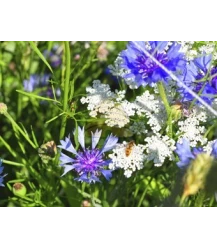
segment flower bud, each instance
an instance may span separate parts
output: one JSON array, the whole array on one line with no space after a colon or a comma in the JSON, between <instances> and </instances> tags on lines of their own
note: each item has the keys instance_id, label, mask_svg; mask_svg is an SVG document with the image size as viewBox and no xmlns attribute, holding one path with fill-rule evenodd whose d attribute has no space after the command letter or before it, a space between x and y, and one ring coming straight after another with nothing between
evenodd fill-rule
<instances>
[{"instance_id":1,"label":"flower bud","mask_svg":"<svg viewBox=\"0 0 217 248\"><path fill-rule=\"evenodd\" d=\"M57 153L57 149L56 145L54 141L50 141L40 146L40 148L38 150L39 155L44 163L48 163L48 161L54 159Z\"/></svg>"},{"instance_id":2,"label":"flower bud","mask_svg":"<svg viewBox=\"0 0 217 248\"><path fill-rule=\"evenodd\" d=\"M200 153L202 154L198 154L196 158L190 165L186 173L184 180L184 191L183 195L186 197L189 195L193 195L197 193L199 189L204 189L204 188L206 181L207 176L211 168L213 161L213 157L208 154L204 153Z\"/></svg>"},{"instance_id":3,"label":"flower bud","mask_svg":"<svg viewBox=\"0 0 217 248\"><path fill-rule=\"evenodd\" d=\"M27 191L25 185L21 183L15 183L13 186L13 191L14 195L18 196L23 197L25 196Z\"/></svg>"},{"instance_id":4,"label":"flower bud","mask_svg":"<svg viewBox=\"0 0 217 248\"><path fill-rule=\"evenodd\" d=\"M83 200L85 201L82 201L82 207L91 207L91 203L87 200Z\"/></svg>"},{"instance_id":5,"label":"flower bud","mask_svg":"<svg viewBox=\"0 0 217 248\"><path fill-rule=\"evenodd\" d=\"M0 114L5 114L7 111L7 105L3 103L0 103Z\"/></svg>"},{"instance_id":6,"label":"flower bud","mask_svg":"<svg viewBox=\"0 0 217 248\"><path fill-rule=\"evenodd\" d=\"M182 111L181 106L180 104L176 104L171 106L171 110L172 118L177 121L178 120L180 119L182 115Z\"/></svg>"}]
</instances>

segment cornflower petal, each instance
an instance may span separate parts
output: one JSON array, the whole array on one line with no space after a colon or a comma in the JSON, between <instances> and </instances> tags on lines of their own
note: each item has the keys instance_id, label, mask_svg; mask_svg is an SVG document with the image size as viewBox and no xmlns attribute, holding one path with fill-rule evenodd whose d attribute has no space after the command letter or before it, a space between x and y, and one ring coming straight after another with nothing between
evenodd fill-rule
<instances>
[{"instance_id":1,"label":"cornflower petal","mask_svg":"<svg viewBox=\"0 0 217 248\"><path fill-rule=\"evenodd\" d=\"M72 165L64 165L64 173L60 176L63 176L68 172L74 169L74 166Z\"/></svg>"},{"instance_id":2,"label":"cornflower petal","mask_svg":"<svg viewBox=\"0 0 217 248\"><path fill-rule=\"evenodd\" d=\"M215 141L212 146L212 148L211 155L215 157L216 159L217 157L217 141Z\"/></svg>"},{"instance_id":3,"label":"cornflower petal","mask_svg":"<svg viewBox=\"0 0 217 248\"><path fill-rule=\"evenodd\" d=\"M78 128L78 140L82 148L85 150L85 144L84 140L85 140L84 128L84 126L82 130L79 126Z\"/></svg>"},{"instance_id":4,"label":"cornflower petal","mask_svg":"<svg viewBox=\"0 0 217 248\"><path fill-rule=\"evenodd\" d=\"M114 137L111 133L111 135L107 137L106 141L105 141L103 146L100 152L100 154L101 154L110 150L113 149L118 141L118 139L115 135Z\"/></svg>"},{"instance_id":5,"label":"cornflower petal","mask_svg":"<svg viewBox=\"0 0 217 248\"><path fill-rule=\"evenodd\" d=\"M204 56L202 56L198 58L195 58L194 61L195 65L199 68L205 73L207 73L207 72L209 69L211 65L212 59L212 54Z\"/></svg>"},{"instance_id":6,"label":"cornflower petal","mask_svg":"<svg viewBox=\"0 0 217 248\"><path fill-rule=\"evenodd\" d=\"M95 148L97 145L101 136L102 130L98 131L98 128L95 133L91 132L92 136L92 149L96 149Z\"/></svg>"},{"instance_id":7,"label":"cornflower petal","mask_svg":"<svg viewBox=\"0 0 217 248\"><path fill-rule=\"evenodd\" d=\"M66 136L65 140L60 140L61 145L57 146L60 148L68 151L76 155L77 155L77 152L71 142L69 138L71 136L67 137Z\"/></svg>"},{"instance_id":8,"label":"cornflower petal","mask_svg":"<svg viewBox=\"0 0 217 248\"><path fill-rule=\"evenodd\" d=\"M62 164L73 163L75 160L66 155L62 153L61 153L60 157L60 161L62 161L61 165Z\"/></svg>"},{"instance_id":9,"label":"cornflower petal","mask_svg":"<svg viewBox=\"0 0 217 248\"><path fill-rule=\"evenodd\" d=\"M195 157L191 151L190 146L190 142L186 139L185 138L182 140L182 144L177 143L176 147L178 148L175 151L179 157L180 161L177 164L178 167L183 168L189 165L190 161L195 158Z\"/></svg>"},{"instance_id":10,"label":"cornflower petal","mask_svg":"<svg viewBox=\"0 0 217 248\"><path fill-rule=\"evenodd\" d=\"M101 182L96 176L92 175L89 177L88 177L87 173L82 174L80 177L74 179L77 181L79 181L89 183Z\"/></svg>"},{"instance_id":11,"label":"cornflower petal","mask_svg":"<svg viewBox=\"0 0 217 248\"><path fill-rule=\"evenodd\" d=\"M112 174L111 170L101 170L101 172L108 181L111 179L112 175Z\"/></svg>"},{"instance_id":12,"label":"cornflower petal","mask_svg":"<svg viewBox=\"0 0 217 248\"><path fill-rule=\"evenodd\" d=\"M7 174L3 175L2 176L0 175L0 186L4 186L3 181L3 179ZM3 172L4 167L2 165L2 159L0 159L0 174ZM1 166L2 166L2 167L1 168Z\"/></svg>"}]
</instances>

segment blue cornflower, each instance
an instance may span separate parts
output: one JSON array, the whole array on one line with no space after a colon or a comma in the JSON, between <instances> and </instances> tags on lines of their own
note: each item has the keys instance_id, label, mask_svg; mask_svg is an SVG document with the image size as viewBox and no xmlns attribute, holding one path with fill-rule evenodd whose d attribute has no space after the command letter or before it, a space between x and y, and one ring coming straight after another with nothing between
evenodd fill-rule
<instances>
[{"instance_id":1,"label":"blue cornflower","mask_svg":"<svg viewBox=\"0 0 217 248\"><path fill-rule=\"evenodd\" d=\"M45 57L46 58L47 58L52 67L56 68L60 66L62 62L61 55L62 55L62 51L61 47L57 44L55 45L54 45L52 49L50 50L52 51L45 50L43 53Z\"/></svg>"},{"instance_id":2,"label":"blue cornflower","mask_svg":"<svg viewBox=\"0 0 217 248\"><path fill-rule=\"evenodd\" d=\"M4 186L3 182L3 178L7 175L5 174L6 175L1 175L3 171L4 167L2 165L2 161L0 158L0 186Z\"/></svg>"},{"instance_id":3,"label":"blue cornflower","mask_svg":"<svg viewBox=\"0 0 217 248\"><path fill-rule=\"evenodd\" d=\"M78 173L79 177L74 180L90 183L100 182L98 177L102 174L109 181L112 175L111 170L107 170L105 169L112 160L104 160L104 153L114 148L118 140L118 138L112 135L108 136L103 145L101 149L96 148L99 141L101 135L101 131L96 130L96 132L92 134L92 145L91 149L89 148L85 148L85 139L84 128L82 129L78 126L78 140L82 148L82 151L76 151L69 138L70 137L66 137L65 140L61 140L61 145L57 146L65 150L74 154L74 159L68 156L61 152L60 160L61 164L60 165L64 167L64 171L63 176L68 172L74 169Z\"/></svg>"},{"instance_id":4,"label":"blue cornflower","mask_svg":"<svg viewBox=\"0 0 217 248\"><path fill-rule=\"evenodd\" d=\"M179 161L180 160L177 164L178 167L182 169L187 168L193 160L195 160L198 154L205 153L207 153L200 147L196 148L192 148L192 151L190 147L190 143L187 139L183 138L182 143L183 144L177 143L176 147L177 147L175 151L179 157ZM217 158L217 141L215 141L212 146L212 149L210 155L211 156L215 158Z\"/></svg>"},{"instance_id":5,"label":"blue cornflower","mask_svg":"<svg viewBox=\"0 0 217 248\"><path fill-rule=\"evenodd\" d=\"M121 75L129 85L137 84L130 88L149 85L152 86L160 81L167 83L171 79L169 75L162 69L150 58L142 51L135 47L134 42L129 42L126 49L120 53L120 57L123 61L119 65L121 69L124 69L124 71ZM140 41L135 42L142 47L169 70L177 76L179 76L185 68L186 64L186 60L183 53L179 52L181 45L176 43L177 42L172 42L170 46L167 41L150 41L148 42Z\"/></svg>"},{"instance_id":6,"label":"blue cornflower","mask_svg":"<svg viewBox=\"0 0 217 248\"><path fill-rule=\"evenodd\" d=\"M30 75L30 77L28 80L24 80L23 84L26 91L31 92L35 90L36 89L41 89L40 95L43 96L50 97L48 98L52 98L54 97L52 89L49 83L50 76L49 74L45 74L41 76L42 75L34 74L32 75ZM59 87L56 91L56 95L58 98L61 94Z\"/></svg>"},{"instance_id":7,"label":"blue cornflower","mask_svg":"<svg viewBox=\"0 0 217 248\"><path fill-rule=\"evenodd\" d=\"M206 102L211 105L214 99L214 98L217 94L217 75L215 76L217 72L217 68L211 68L212 59L212 55L204 55L204 56L197 58L190 62L190 64L186 66L186 70L182 80L184 83L196 93L200 94L200 97ZM180 86L179 91L182 97L182 101L184 102L188 101L189 102L194 100L194 97L184 89ZM198 100L196 103L199 104Z\"/></svg>"},{"instance_id":8,"label":"blue cornflower","mask_svg":"<svg viewBox=\"0 0 217 248\"><path fill-rule=\"evenodd\" d=\"M30 75L30 77L28 80L24 80L23 85L24 85L24 89L29 92L31 92L37 88L44 87L49 85L49 80L50 76L49 74L45 74L41 76L36 74Z\"/></svg>"}]
</instances>

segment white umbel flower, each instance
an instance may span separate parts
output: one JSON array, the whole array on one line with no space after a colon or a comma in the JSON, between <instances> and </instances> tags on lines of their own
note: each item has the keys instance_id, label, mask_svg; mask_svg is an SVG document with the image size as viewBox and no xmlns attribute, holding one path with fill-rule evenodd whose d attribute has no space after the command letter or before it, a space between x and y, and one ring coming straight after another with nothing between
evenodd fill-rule
<instances>
[{"instance_id":1,"label":"white umbel flower","mask_svg":"<svg viewBox=\"0 0 217 248\"><path fill-rule=\"evenodd\" d=\"M106 120L105 122L108 126L112 127L114 126L118 126L120 128L124 127L124 126L130 122L128 115L126 113L121 105L108 109L110 110L105 112L104 111Z\"/></svg>"},{"instance_id":2,"label":"white umbel flower","mask_svg":"<svg viewBox=\"0 0 217 248\"><path fill-rule=\"evenodd\" d=\"M198 54L198 52L197 51L193 49L193 46L194 42L192 41L179 41L178 43L182 44L181 45L180 53L181 52L185 53L186 58L189 60L191 60L195 58Z\"/></svg>"},{"instance_id":3,"label":"white umbel flower","mask_svg":"<svg viewBox=\"0 0 217 248\"><path fill-rule=\"evenodd\" d=\"M147 154L147 160L149 161L153 160L155 166L159 167L160 165L161 167L167 157L170 161L174 160L173 152L176 148L175 145L175 141L171 139L167 136L153 135L153 136L145 138L145 142L147 142L147 145L146 143L145 147Z\"/></svg>"},{"instance_id":4,"label":"white umbel flower","mask_svg":"<svg viewBox=\"0 0 217 248\"><path fill-rule=\"evenodd\" d=\"M119 91L111 92L110 86L106 84L102 84L98 79L93 82L93 87L87 87L86 89L87 93L87 97L82 97L81 100L82 104L88 103L87 109L90 110L90 116L95 117L99 114L106 119L105 122L107 125L112 127L115 126L121 128L130 122L129 117L135 115L135 110L134 103L131 103L124 99L126 91Z\"/></svg>"},{"instance_id":5,"label":"white umbel flower","mask_svg":"<svg viewBox=\"0 0 217 248\"><path fill-rule=\"evenodd\" d=\"M155 97L154 95L149 93L149 91L145 91L141 96L137 96L136 99L134 103L138 116L144 116L148 118L147 124L151 127L152 131L157 134L161 129L166 122L167 118L166 112L164 106L164 105L160 99Z\"/></svg>"},{"instance_id":6,"label":"white umbel flower","mask_svg":"<svg viewBox=\"0 0 217 248\"><path fill-rule=\"evenodd\" d=\"M144 145L138 144L140 145L134 145L129 156L126 156L126 149L128 145L128 143L124 141L122 144L117 144L116 148L114 150L113 148L113 153L108 156L112 159L112 161L109 165L109 169L114 170L119 168L124 169L124 174L127 178L131 177L131 176L134 171L142 169L144 165L144 161L146 156L144 154L144 149L145 149Z\"/></svg>"},{"instance_id":7,"label":"white umbel flower","mask_svg":"<svg viewBox=\"0 0 217 248\"><path fill-rule=\"evenodd\" d=\"M207 118L207 113L203 109L199 107L195 107L192 111L191 113L185 120L181 121L178 122L179 129L176 134L179 136L178 143L180 143L183 138L185 138L189 140L192 147L195 147L199 145L203 145L206 144L207 140L204 136L206 129L205 127L201 125L201 122L206 122Z\"/></svg>"},{"instance_id":8,"label":"white umbel flower","mask_svg":"<svg viewBox=\"0 0 217 248\"><path fill-rule=\"evenodd\" d=\"M212 146L217 140L212 140L214 141L208 141L207 143L203 148L203 150L209 154L211 154L212 150Z\"/></svg>"},{"instance_id":9,"label":"white umbel flower","mask_svg":"<svg viewBox=\"0 0 217 248\"><path fill-rule=\"evenodd\" d=\"M108 67L110 71L110 73L114 76L118 77L120 76L121 78L124 73L124 69L121 67L122 59L119 57L115 60L114 65L109 65Z\"/></svg>"}]
</instances>

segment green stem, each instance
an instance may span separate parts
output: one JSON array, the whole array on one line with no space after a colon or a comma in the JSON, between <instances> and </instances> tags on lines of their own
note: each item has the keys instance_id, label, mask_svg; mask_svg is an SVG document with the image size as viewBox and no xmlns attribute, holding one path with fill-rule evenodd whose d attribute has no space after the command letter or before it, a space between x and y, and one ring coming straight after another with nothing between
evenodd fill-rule
<instances>
[{"instance_id":1,"label":"green stem","mask_svg":"<svg viewBox=\"0 0 217 248\"><path fill-rule=\"evenodd\" d=\"M20 167L26 166L24 164L13 162L14 161L3 160L4 165L5 164L8 164L18 166L22 166Z\"/></svg>"},{"instance_id":2,"label":"green stem","mask_svg":"<svg viewBox=\"0 0 217 248\"><path fill-rule=\"evenodd\" d=\"M11 123L23 136L29 143L35 150L37 148L35 144L30 140L28 136L20 127L13 119L7 111L4 115L6 116Z\"/></svg>"},{"instance_id":3,"label":"green stem","mask_svg":"<svg viewBox=\"0 0 217 248\"><path fill-rule=\"evenodd\" d=\"M92 185L90 185L90 189L91 201L93 207L97 206L95 204L95 200L94 197L95 199L94 194L93 192L95 191L92 189Z\"/></svg>"},{"instance_id":4,"label":"green stem","mask_svg":"<svg viewBox=\"0 0 217 248\"><path fill-rule=\"evenodd\" d=\"M64 85L64 90L63 107L63 111L66 112L67 112L68 104L69 91L70 77L70 60L71 62L70 51L69 42L65 41L64 43L65 47L65 52L66 70L66 75ZM64 137L65 131L67 120L67 115L64 115L62 120L60 132L60 139L62 139Z\"/></svg>"},{"instance_id":5,"label":"green stem","mask_svg":"<svg viewBox=\"0 0 217 248\"><path fill-rule=\"evenodd\" d=\"M168 133L167 133L170 138L172 138L172 119L171 110L166 94L163 83L161 82L160 82L157 84L159 93L162 100L164 104L166 111L168 119L167 124L169 128Z\"/></svg>"}]
</instances>

